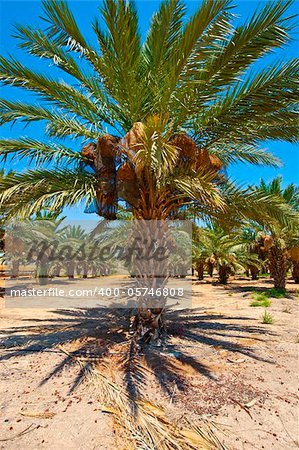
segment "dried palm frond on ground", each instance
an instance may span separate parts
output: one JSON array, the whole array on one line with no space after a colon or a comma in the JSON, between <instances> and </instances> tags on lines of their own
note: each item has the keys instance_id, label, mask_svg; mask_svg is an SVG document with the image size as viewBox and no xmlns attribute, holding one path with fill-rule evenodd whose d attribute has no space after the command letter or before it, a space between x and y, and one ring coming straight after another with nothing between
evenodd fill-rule
<instances>
[{"instance_id":1,"label":"dried palm frond on ground","mask_svg":"<svg viewBox=\"0 0 299 450\"><path fill-rule=\"evenodd\" d=\"M92 363L88 364L84 363L78 357L77 361L80 365L81 369L85 371L86 377L93 386L97 388L99 399L102 405L102 411L113 415L116 423L121 429L127 433L128 444L130 447L125 448L152 450L159 448L159 450L171 450L169 449L182 450L201 449L205 450L228 449L221 442L216 435L214 430L215 426L205 420L191 424L187 426L171 421L162 407L148 400L137 391L130 395L121 385L115 382L115 372L112 372L112 366L102 362L99 367ZM138 386L141 378L145 377L149 369L141 364L138 360L138 356L132 356L128 358L127 365L134 358L135 377L136 379L134 385Z\"/></svg>"},{"instance_id":2,"label":"dried palm frond on ground","mask_svg":"<svg viewBox=\"0 0 299 450\"><path fill-rule=\"evenodd\" d=\"M20 413L22 416L38 418L45 419L50 419L54 417L55 415L55 413L46 411L44 412L26 411L24 411Z\"/></svg>"},{"instance_id":3,"label":"dried palm frond on ground","mask_svg":"<svg viewBox=\"0 0 299 450\"><path fill-rule=\"evenodd\" d=\"M35 428L33 423L20 432L16 434L11 437L6 438L2 438L1 437L0 442L4 442L11 441L22 436L35 429L36 429L36 425Z\"/></svg>"}]
</instances>

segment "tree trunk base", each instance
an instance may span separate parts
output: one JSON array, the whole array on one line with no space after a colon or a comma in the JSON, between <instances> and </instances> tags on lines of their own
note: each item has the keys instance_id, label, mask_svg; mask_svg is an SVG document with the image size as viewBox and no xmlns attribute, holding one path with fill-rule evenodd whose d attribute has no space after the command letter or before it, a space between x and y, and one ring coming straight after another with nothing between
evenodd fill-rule
<instances>
[{"instance_id":1,"label":"tree trunk base","mask_svg":"<svg viewBox=\"0 0 299 450\"><path fill-rule=\"evenodd\" d=\"M230 271L228 266L224 265L222 265L221 267L220 265L218 272L219 280L219 284L227 284L229 277Z\"/></svg>"},{"instance_id":2,"label":"tree trunk base","mask_svg":"<svg viewBox=\"0 0 299 450\"><path fill-rule=\"evenodd\" d=\"M294 281L296 284L299 283L299 262L295 261L293 261L292 264L293 264L292 271L292 276L294 280Z\"/></svg>"},{"instance_id":3,"label":"tree trunk base","mask_svg":"<svg viewBox=\"0 0 299 450\"><path fill-rule=\"evenodd\" d=\"M273 245L269 251L269 267L271 276L274 281L274 287L277 289L285 289L286 284L287 264L286 252L282 249L277 246Z\"/></svg>"},{"instance_id":4,"label":"tree trunk base","mask_svg":"<svg viewBox=\"0 0 299 450\"><path fill-rule=\"evenodd\" d=\"M143 308L138 310L138 312L131 320L130 329L130 333L135 341L136 344L142 347L144 345L149 345L162 346L166 339L166 327L164 319L164 312L162 308L148 309Z\"/></svg>"},{"instance_id":5,"label":"tree trunk base","mask_svg":"<svg viewBox=\"0 0 299 450\"><path fill-rule=\"evenodd\" d=\"M251 267L250 269L251 279L254 280L258 280L259 271L258 268L254 267Z\"/></svg>"},{"instance_id":6,"label":"tree trunk base","mask_svg":"<svg viewBox=\"0 0 299 450\"><path fill-rule=\"evenodd\" d=\"M199 280L203 280L204 278L204 265L201 263L197 263L196 267L197 275L198 273L197 279Z\"/></svg>"}]
</instances>

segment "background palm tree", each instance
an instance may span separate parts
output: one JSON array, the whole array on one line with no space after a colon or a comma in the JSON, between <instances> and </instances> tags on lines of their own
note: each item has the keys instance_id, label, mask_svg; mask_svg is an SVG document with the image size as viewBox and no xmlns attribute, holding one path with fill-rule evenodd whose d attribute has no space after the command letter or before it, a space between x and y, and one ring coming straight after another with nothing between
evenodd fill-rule
<instances>
[{"instance_id":1,"label":"background palm tree","mask_svg":"<svg viewBox=\"0 0 299 450\"><path fill-rule=\"evenodd\" d=\"M252 280L257 280L260 270L265 271L267 270L267 252L264 247L264 231L263 226L257 223L250 221L245 221L244 225L240 231L241 235L241 240L248 245L248 251L252 254L258 256L259 266L255 266L247 265L246 270L247 275L250 275Z\"/></svg>"},{"instance_id":2,"label":"background palm tree","mask_svg":"<svg viewBox=\"0 0 299 450\"><path fill-rule=\"evenodd\" d=\"M196 270L197 274L197 279L199 280L203 280L204 276L205 260L205 256L203 250L198 243L194 244L193 243L192 252L192 256L193 268Z\"/></svg>"},{"instance_id":3,"label":"background palm tree","mask_svg":"<svg viewBox=\"0 0 299 450\"><path fill-rule=\"evenodd\" d=\"M66 77L62 80L41 72L35 72L15 59L0 57L0 79L2 83L34 91L40 103L0 100L0 123L41 121L49 138L57 140L43 142L27 137L0 140L2 156L16 155L20 158L29 157L37 163L34 169L7 176L0 182L0 203L9 205L9 216L29 217L43 208L55 210L84 201L89 209L108 219L116 218L119 204L126 206L136 219L160 219L184 217L187 207L193 206L199 216L227 219L234 214L254 218L261 215L266 217L269 210L282 222L293 215L290 208L271 195L237 189L224 176L223 170L230 162L241 161L257 164L278 165L277 159L260 148L260 142L268 138L294 142L298 140L297 117L295 107L298 97L296 82L298 75L298 60L291 60L251 73L251 65L268 53L289 42L292 22L286 15L290 1L268 3L257 11L243 24L235 26L232 4L229 0L204 0L194 14L187 20L184 4L179 0L163 1L153 18L145 42L141 41L135 4L130 1L105 0L101 8L103 27L97 19L92 26L99 44L96 48L84 38L67 3L59 1L45 0L43 6L46 27L40 30L17 24L15 34L22 49L46 62L53 61ZM67 137L72 137L72 149L60 140ZM150 322L162 313L158 310L154 315L149 310Z\"/></svg>"},{"instance_id":4,"label":"background palm tree","mask_svg":"<svg viewBox=\"0 0 299 450\"><path fill-rule=\"evenodd\" d=\"M277 288L285 289L287 271L288 269L288 259L293 260L293 274L295 279L297 278L296 274L297 265L299 261L298 254L299 241L298 228L294 228L291 223L285 226L273 219L263 225L264 235L261 236L263 245L261 248L267 252L270 273L274 281L274 287ZM293 183L284 188L282 186L282 177L275 177L268 185L263 179L258 187L260 191L274 195L292 207L294 211L299 211L299 189Z\"/></svg>"},{"instance_id":5,"label":"background palm tree","mask_svg":"<svg viewBox=\"0 0 299 450\"><path fill-rule=\"evenodd\" d=\"M218 271L219 282L222 284L226 284L230 276L240 270L244 271L248 267L255 267L258 269L260 265L258 259L257 255L251 253L249 244L243 240L239 230L228 232L223 229L217 224L211 224L208 228L200 230L200 236L196 245L199 255L200 253L203 267L206 265L210 258L213 258L214 264Z\"/></svg>"},{"instance_id":6,"label":"background palm tree","mask_svg":"<svg viewBox=\"0 0 299 450\"><path fill-rule=\"evenodd\" d=\"M82 248L82 247L86 250L87 239L87 235L84 229L79 225L66 226L62 233L60 233L59 238L59 247L67 249L71 249L72 253L77 256ZM67 253L61 261L62 267L65 271L69 279L74 279L77 268L79 262L85 262L84 259L79 261L76 257L70 258L68 251Z\"/></svg>"}]
</instances>

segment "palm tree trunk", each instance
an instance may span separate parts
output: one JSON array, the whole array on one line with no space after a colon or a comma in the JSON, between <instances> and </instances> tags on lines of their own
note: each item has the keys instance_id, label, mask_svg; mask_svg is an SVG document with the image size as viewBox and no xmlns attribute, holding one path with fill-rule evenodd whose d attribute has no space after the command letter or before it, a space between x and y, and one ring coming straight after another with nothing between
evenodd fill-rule
<instances>
[{"instance_id":1,"label":"palm tree trunk","mask_svg":"<svg viewBox=\"0 0 299 450\"><path fill-rule=\"evenodd\" d=\"M294 280L295 283L299 283L299 261L293 261L292 264L292 276Z\"/></svg>"},{"instance_id":2,"label":"palm tree trunk","mask_svg":"<svg viewBox=\"0 0 299 450\"><path fill-rule=\"evenodd\" d=\"M17 278L19 275L19 269L20 263L17 259L16 261L13 261L12 263L11 278Z\"/></svg>"},{"instance_id":3,"label":"palm tree trunk","mask_svg":"<svg viewBox=\"0 0 299 450\"><path fill-rule=\"evenodd\" d=\"M269 268L271 276L274 281L274 287L277 289L285 289L286 284L287 264L287 260L285 250L280 248L274 244L269 250Z\"/></svg>"},{"instance_id":4,"label":"palm tree trunk","mask_svg":"<svg viewBox=\"0 0 299 450\"><path fill-rule=\"evenodd\" d=\"M137 306L137 314L134 319L132 324L131 331L134 335L134 340L140 344L146 344L151 343L159 345L166 334L165 321L164 315L167 297L163 295L138 295L138 288L142 291L146 288L148 293L150 291L162 293L168 281L170 268L167 259L160 261L154 258L150 261L141 259L134 260L132 269L135 276L135 283ZM157 242L159 247L167 248L168 244L168 225L166 221L153 221L135 220L132 233L134 244L140 251L147 255L151 242Z\"/></svg>"},{"instance_id":5,"label":"palm tree trunk","mask_svg":"<svg viewBox=\"0 0 299 450\"><path fill-rule=\"evenodd\" d=\"M257 267L251 266L250 269L251 278L252 280L256 280L258 279L259 269Z\"/></svg>"},{"instance_id":6,"label":"palm tree trunk","mask_svg":"<svg viewBox=\"0 0 299 450\"><path fill-rule=\"evenodd\" d=\"M49 280L49 268L47 263L43 261L40 261L40 264L38 265L37 272L37 276L39 285L44 285L48 284Z\"/></svg>"},{"instance_id":7,"label":"palm tree trunk","mask_svg":"<svg viewBox=\"0 0 299 450\"><path fill-rule=\"evenodd\" d=\"M82 275L84 279L88 278L88 265L87 263L83 263L82 266Z\"/></svg>"},{"instance_id":8,"label":"palm tree trunk","mask_svg":"<svg viewBox=\"0 0 299 450\"><path fill-rule=\"evenodd\" d=\"M214 265L212 262L208 262L208 272L210 277L213 277Z\"/></svg>"},{"instance_id":9,"label":"palm tree trunk","mask_svg":"<svg viewBox=\"0 0 299 450\"><path fill-rule=\"evenodd\" d=\"M197 264L196 262L196 269L198 276L198 280L203 280L204 276L204 264L202 262L198 262Z\"/></svg>"},{"instance_id":10,"label":"palm tree trunk","mask_svg":"<svg viewBox=\"0 0 299 450\"><path fill-rule=\"evenodd\" d=\"M75 264L72 262L68 262L67 269L67 275L69 280L74 279L75 269Z\"/></svg>"},{"instance_id":11,"label":"palm tree trunk","mask_svg":"<svg viewBox=\"0 0 299 450\"><path fill-rule=\"evenodd\" d=\"M55 266L53 270L53 273L54 277L60 277L61 269L61 268L60 264L59 264Z\"/></svg>"},{"instance_id":12,"label":"palm tree trunk","mask_svg":"<svg viewBox=\"0 0 299 450\"><path fill-rule=\"evenodd\" d=\"M220 264L218 273L219 277L219 283L222 284L227 284L227 283L229 276L229 267L225 264L222 265L221 266Z\"/></svg>"}]
</instances>

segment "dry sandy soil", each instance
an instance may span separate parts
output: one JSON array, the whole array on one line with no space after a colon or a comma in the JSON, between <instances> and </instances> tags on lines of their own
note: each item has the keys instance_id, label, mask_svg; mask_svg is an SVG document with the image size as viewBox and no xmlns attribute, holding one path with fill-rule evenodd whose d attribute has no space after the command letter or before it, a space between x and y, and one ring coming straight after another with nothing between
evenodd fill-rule
<instances>
[{"instance_id":1,"label":"dry sandy soil","mask_svg":"<svg viewBox=\"0 0 299 450\"><path fill-rule=\"evenodd\" d=\"M176 423L191 422L203 418L217 424L217 437L231 449L298 449L298 294L295 283L288 282L289 298L273 299L268 310L274 318L274 324L263 324L261 320L264 308L249 307L253 290L264 290L272 287L268 280L254 282L244 279L233 280L227 287L212 285L209 279L202 282L193 282L193 310L168 312L169 342L164 348L152 348L141 355L142 361L149 369L148 379L141 383L145 394L150 400L165 407L169 418ZM134 380L121 375L122 354L125 350L129 317L124 310L84 309L76 310L10 309L1 308L0 316L0 449L101 449L129 449L116 428L111 415L104 412L94 384L85 378L82 364L88 360L105 361L121 379L130 395L134 396ZM81 367L75 360L81 357Z\"/></svg>"}]
</instances>

